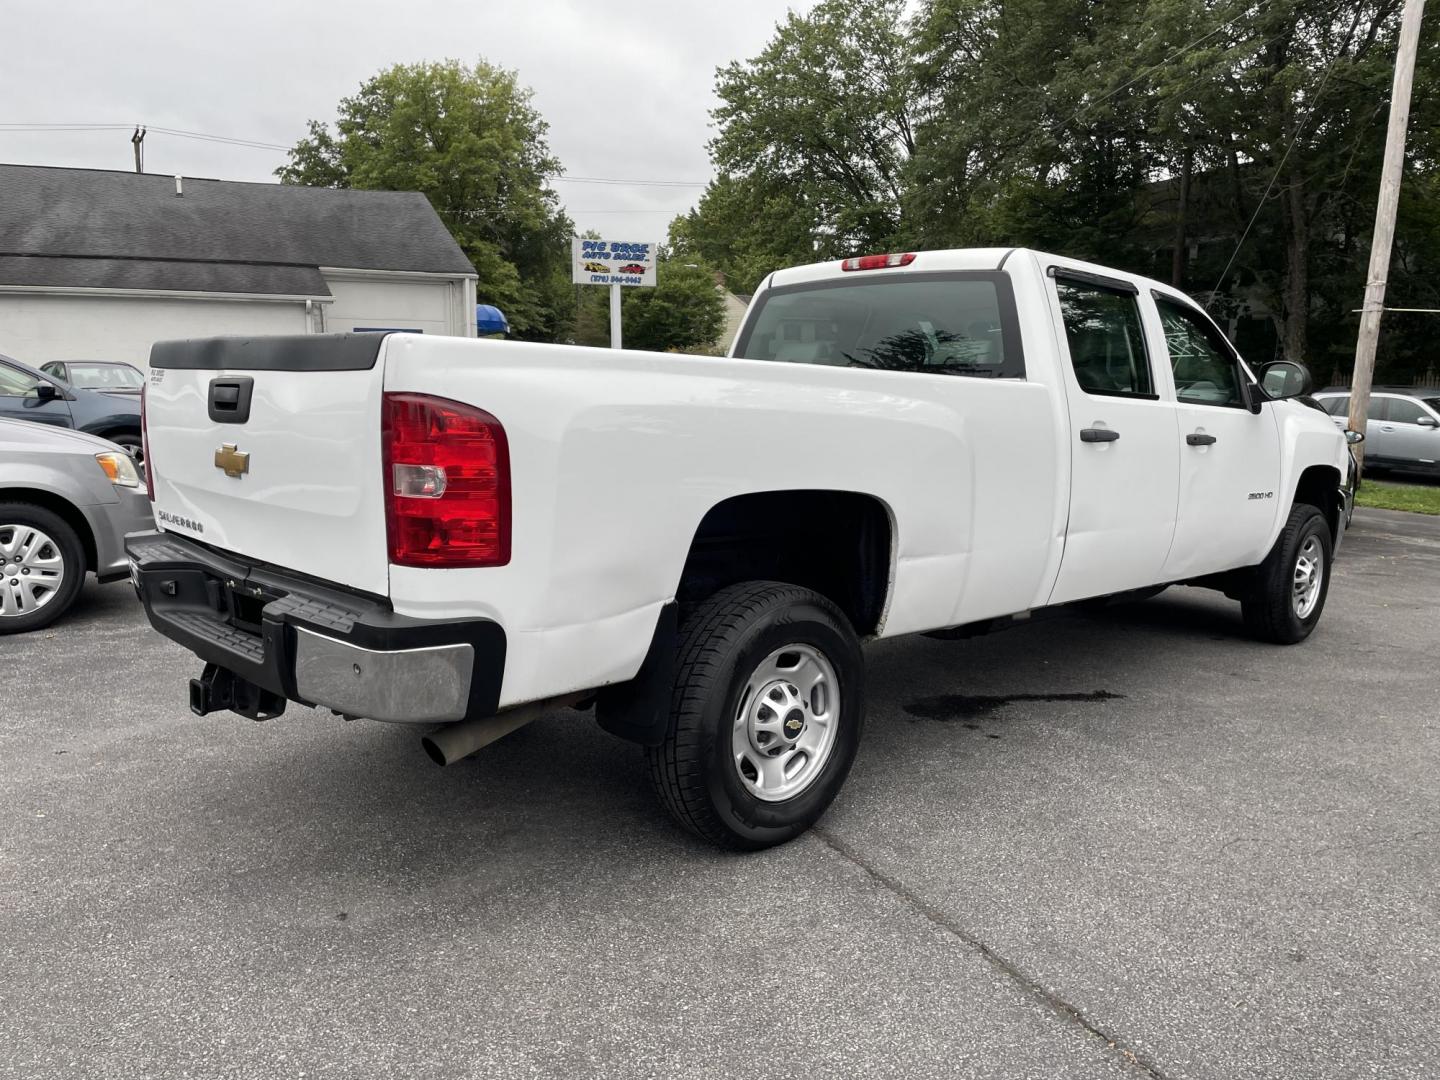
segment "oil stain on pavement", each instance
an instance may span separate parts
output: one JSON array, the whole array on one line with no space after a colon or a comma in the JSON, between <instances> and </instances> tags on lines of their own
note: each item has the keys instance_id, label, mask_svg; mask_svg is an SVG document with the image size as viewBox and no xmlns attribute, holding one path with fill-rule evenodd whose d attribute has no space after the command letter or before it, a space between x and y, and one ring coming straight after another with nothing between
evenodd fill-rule
<instances>
[{"instance_id":1,"label":"oil stain on pavement","mask_svg":"<svg viewBox=\"0 0 1440 1080\"><path fill-rule=\"evenodd\" d=\"M945 721L965 720L982 716L1014 703L1027 702L1099 702L1121 699L1125 696L1103 690L1084 693L1019 694L1005 696L997 695L942 695L919 699L904 706L904 711L915 718Z\"/></svg>"}]
</instances>

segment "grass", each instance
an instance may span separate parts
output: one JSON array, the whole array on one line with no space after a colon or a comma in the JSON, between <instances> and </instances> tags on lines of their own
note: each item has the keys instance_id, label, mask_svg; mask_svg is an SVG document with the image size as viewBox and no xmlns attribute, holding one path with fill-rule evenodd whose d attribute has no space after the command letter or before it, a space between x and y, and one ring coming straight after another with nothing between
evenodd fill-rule
<instances>
[{"instance_id":1,"label":"grass","mask_svg":"<svg viewBox=\"0 0 1440 1080\"><path fill-rule=\"evenodd\" d=\"M1371 479L1367 477L1363 481L1356 498L1357 506L1440 515L1440 485L1411 484Z\"/></svg>"}]
</instances>

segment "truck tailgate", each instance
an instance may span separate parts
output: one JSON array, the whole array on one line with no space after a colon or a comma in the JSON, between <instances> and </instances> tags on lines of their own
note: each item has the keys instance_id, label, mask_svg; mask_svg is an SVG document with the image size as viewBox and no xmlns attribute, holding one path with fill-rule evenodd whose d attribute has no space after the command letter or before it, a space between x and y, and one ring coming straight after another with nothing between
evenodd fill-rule
<instances>
[{"instance_id":1,"label":"truck tailgate","mask_svg":"<svg viewBox=\"0 0 1440 1080\"><path fill-rule=\"evenodd\" d=\"M380 428L384 334L202 339L156 343L152 351L145 403L149 469L153 476L157 526L246 557L378 595L389 594Z\"/></svg>"}]
</instances>

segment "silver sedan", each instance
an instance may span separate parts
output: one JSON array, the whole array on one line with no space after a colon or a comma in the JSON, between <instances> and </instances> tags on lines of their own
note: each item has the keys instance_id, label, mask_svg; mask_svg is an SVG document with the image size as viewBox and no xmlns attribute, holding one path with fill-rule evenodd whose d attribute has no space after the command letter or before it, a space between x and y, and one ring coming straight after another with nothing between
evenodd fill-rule
<instances>
[{"instance_id":1,"label":"silver sedan","mask_svg":"<svg viewBox=\"0 0 1440 1080\"><path fill-rule=\"evenodd\" d=\"M30 422L0 419L0 634L22 632L48 626L74 603L88 571L104 582L128 578L128 560L122 544L125 534L154 528L144 480L126 450L94 435Z\"/></svg>"}]
</instances>

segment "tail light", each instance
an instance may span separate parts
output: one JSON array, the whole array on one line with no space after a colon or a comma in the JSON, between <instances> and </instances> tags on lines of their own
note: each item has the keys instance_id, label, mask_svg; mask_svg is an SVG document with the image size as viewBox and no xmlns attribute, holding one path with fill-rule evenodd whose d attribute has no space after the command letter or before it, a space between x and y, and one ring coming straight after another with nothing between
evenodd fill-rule
<instances>
[{"instance_id":1,"label":"tail light","mask_svg":"<svg viewBox=\"0 0 1440 1080\"><path fill-rule=\"evenodd\" d=\"M419 394L389 393L384 395L382 433L387 529L390 562L397 565L427 567L475 567L507 565L511 552L511 496L508 445L503 426L490 414L462 403Z\"/></svg>"},{"instance_id":2,"label":"tail light","mask_svg":"<svg viewBox=\"0 0 1440 1080\"><path fill-rule=\"evenodd\" d=\"M155 499L154 474L154 468L148 441L148 425L146 417L146 403L148 383L142 386L140 403L143 463L142 463L148 499L153 503Z\"/></svg>"},{"instance_id":3,"label":"tail light","mask_svg":"<svg viewBox=\"0 0 1440 1080\"><path fill-rule=\"evenodd\" d=\"M901 267L906 266L912 263L916 257L915 253L905 253L901 254L879 254L842 260L841 267L842 271L868 270Z\"/></svg>"}]
</instances>

